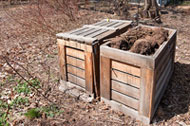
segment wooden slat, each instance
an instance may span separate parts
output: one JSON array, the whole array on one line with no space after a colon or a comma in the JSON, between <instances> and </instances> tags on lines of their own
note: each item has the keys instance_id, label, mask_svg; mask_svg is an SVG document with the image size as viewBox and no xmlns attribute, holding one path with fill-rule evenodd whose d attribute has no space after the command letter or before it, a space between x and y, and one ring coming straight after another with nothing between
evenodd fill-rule
<instances>
[{"instance_id":1,"label":"wooden slat","mask_svg":"<svg viewBox=\"0 0 190 126\"><path fill-rule=\"evenodd\" d=\"M101 46L100 47L100 55L105 57L119 61L124 63L127 62L129 64L133 64L134 66L148 68L152 69L154 66L154 59L150 56L146 56L134 53L127 51L125 51L109 47L108 46L109 42Z\"/></svg>"},{"instance_id":2,"label":"wooden slat","mask_svg":"<svg viewBox=\"0 0 190 126\"><path fill-rule=\"evenodd\" d=\"M89 42L90 44L98 39L86 36L87 37L85 37L78 35L66 33L60 33L55 35L57 36L57 37L61 39L67 39L72 40L76 40L76 41L84 43L84 42L88 44Z\"/></svg>"},{"instance_id":3,"label":"wooden slat","mask_svg":"<svg viewBox=\"0 0 190 126\"><path fill-rule=\"evenodd\" d=\"M139 101L135 99L122 94L112 90L111 93L111 99L119 102L125 104L125 105L135 109L136 110L138 110L139 102Z\"/></svg>"},{"instance_id":4,"label":"wooden slat","mask_svg":"<svg viewBox=\"0 0 190 126\"><path fill-rule=\"evenodd\" d=\"M120 22L111 26L109 27L116 28L124 24L123 22Z\"/></svg>"},{"instance_id":5,"label":"wooden slat","mask_svg":"<svg viewBox=\"0 0 190 126\"><path fill-rule=\"evenodd\" d=\"M123 94L133 97L137 99L139 99L140 94L140 90L129 85L124 84L113 80L112 79L111 84L112 89Z\"/></svg>"},{"instance_id":6,"label":"wooden slat","mask_svg":"<svg viewBox=\"0 0 190 126\"><path fill-rule=\"evenodd\" d=\"M115 61L112 61L112 67L113 69L117 69L117 70L125 72L136 76L140 77L140 68L139 68L129 65Z\"/></svg>"},{"instance_id":7,"label":"wooden slat","mask_svg":"<svg viewBox=\"0 0 190 126\"><path fill-rule=\"evenodd\" d=\"M80 49L80 50L85 51L92 52L92 46L91 45L87 45L83 43L80 43L76 41L69 40L65 40L65 45L69 47Z\"/></svg>"},{"instance_id":8,"label":"wooden slat","mask_svg":"<svg viewBox=\"0 0 190 126\"><path fill-rule=\"evenodd\" d=\"M165 46L164 48L165 52L161 59L158 61L157 59L157 63L155 64L157 64L156 69L156 82L158 80L165 67L166 67L168 62L171 57L173 57L173 56L175 52L175 42L177 40L174 40L174 42L171 43L170 46Z\"/></svg>"},{"instance_id":9,"label":"wooden slat","mask_svg":"<svg viewBox=\"0 0 190 126\"><path fill-rule=\"evenodd\" d=\"M169 37L168 39L169 39L167 42L163 43L155 53L153 56L155 59L155 68L157 68L159 64L159 63L164 56L168 56L166 54L168 50L168 47L171 47L172 48L174 44L175 46L176 38L176 30L170 30L170 32L172 32Z\"/></svg>"},{"instance_id":10,"label":"wooden slat","mask_svg":"<svg viewBox=\"0 0 190 126\"><path fill-rule=\"evenodd\" d=\"M100 30L99 28L94 28L94 29L90 31L83 34L83 36L87 36L96 32Z\"/></svg>"},{"instance_id":11,"label":"wooden slat","mask_svg":"<svg viewBox=\"0 0 190 126\"><path fill-rule=\"evenodd\" d=\"M97 26L101 26L99 27L104 26L105 26L109 24L111 22L106 21L106 22L99 25Z\"/></svg>"},{"instance_id":12,"label":"wooden slat","mask_svg":"<svg viewBox=\"0 0 190 126\"><path fill-rule=\"evenodd\" d=\"M70 48L66 48L66 55L67 55L78 58L84 60L85 59L84 52L82 51Z\"/></svg>"},{"instance_id":13,"label":"wooden slat","mask_svg":"<svg viewBox=\"0 0 190 126\"><path fill-rule=\"evenodd\" d=\"M132 118L136 118L136 120L140 120L141 121L145 124L149 125L151 120L150 119L150 118L144 116L139 114L138 111L135 110L126 106L125 105L113 100L108 100L102 97L101 100L102 101L111 106L112 109L118 111L122 112L127 115L131 116Z\"/></svg>"},{"instance_id":14,"label":"wooden slat","mask_svg":"<svg viewBox=\"0 0 190 126\"><path fill-rule=\"evenodd\" d=\"M90 92L91 93L93 93L93 66L92 57L92 53L90 52L85 52L85 74L86 86L86 90Z\"/></svg>"},{"instance_id":15,"label":"wooden slat","mask_svg":"<svg viewBox=\"0 0 190 126\"><path fill-rule=\"evenodd\" d=\"M109 27L113 25L118 23L119 22L109 21L111 22L104 26Z\"/></svg>"},{"instance_id":16,"label":"wooden slat","mask_svg":"<svg viewBox=\"0 0 190 126\"><path fill-rule=\"evenodd\" d=\"M126 73L121 72L116 70L112 70L111 74L111 78L113 79L121 82L126 83L135 87L140 88L140 78L135 77L130 75Z\"/></svg>"},{"instance_id":17,"label":"wooden slat","mask_svg":"<svg viewBox=\"0 0 190 126\"><path fill-rule=\"evenodd\" d=\"M101 30L87 36L88 37L96 38L96 36L97 36L104 33L108 31L107 29L101 29Z\"/></svg>"},{"instance_id":18,"label":"wooden slat","mask_svg":"<svg viewBox=\"0 0 190 126\"><path fill-rule=\"evenodd\" d=\"M164 94L164 92L165 92L170 79L173 73L173 71L172 66L170 71L169 69L169 75L166 76L168 77L164 79L167 79L163 82L166 82L162 84L160 90L158 91L156 91L155 99L154 104L154 111L153 115L155 113L158 106Z\"/></svg>"},{"instance_id":19,"label":"wooden slat","mask_svg":"<svg viewBox=\"0 0 190 126\"><path fill-rule=\"evenodd\" d=\"M94 26L95 26L102 25L100 24L107 22L103 20L102 21L95 23Z\"/></svg>"},{"instance_id":20,"label":"wooden slat","mask_svg":"<svg viewBox=\"0 0 190 126\"><path fill-rule=\"evenodd\" d=\"M73 75L68 73L68 81L78 85L84 88L85 88L85 80Z\"/></svg>"},{"instance_id":21,"label":"wooden slat","mask_svg":"<svg viewBox=\"0 0 190 126\"><path fill-rule=\"evenodd\" d=\"M75 35L78 35L83 36L83 35L92 31L93 30L95 29L93 28L88 28L88 29L80 32Z\"/></svg>"},{"instance_id":22,"label":"wooden slat","mask_svg":"<svg viewBox=\"0 0 190 126\"><path fill-rule=\"evenodd\" d=\"M102 41L108 38L113 37L114 37L116 32L114 31L116 30L110 30L108 31L103 33L97 36L96 35L96 39L100 40L99 41L99 44L103 44L104 42Z\"/></svg>"},{"instance_id":23,"label":"wooden slat","mask_svg":"<svg viewBox=\"0 0 190 126\"><path fill-rule=\"evenodd\" d=\"M100 77L101 75L100 79L101 77L100 81L101 87L100 86L101 94L100 92L101 96L102 97L103 97L109 100L111 98L110 94L111 96L111 75L110 71L111 72L110 68L111 66L111 62L109 58L101 57L101 62L100 60L101 64L100 74L101 72Z\"/></svg>"},{"instance_id":24,"label":"wooden slat","mask_svg":"<svg viewBox=\"0 0 190 126\"><path fill-rule=\"evenodd\" d=\"M84 78L85 78L85 71L79 68L68 65L67 66L67 71L72 74L79 77Z\"/></svg>"},{"instance_id":25,"label":"wooden slat","mask_svg":"<svg viewBox=\"0 0 190 126\"><path fill-rule=\"evenodd\" d=\"M67 64L68 64L78 67L82 69L85 69L85 64L83 60L78 59L68 56L66 56L67 60Z\"/></svg>"},{"instance_id":26,"label":"wooden slat","mask_svg":"<svg viewBox=\"0 0 190 126\"><path fill-rule=\"evenodd\" d=\"M159 92L162 86L162 84L165 84L164 80L165 82L167 78L168 79L171 79L167 77L169 76L168 75L171 70L172 64L172 59L170 59L166 67L165 68L165 69L162 74L158 80L158 82L156 84L156 93L158 91ZM156 95L156 97L157 97L157 96Z\"/></svg>"},{"instance_id":27,"label":"wooden slat","mask_svg":"<svg viewBox=\"0 0 190 126\"><path fill-rule=\"evenodd\" d=\"M88 25L84 25L84 27L88 27L95 28L99 30L104 29L111 30L115 30L113 31L117 30L115 28L111 28L106 26L100 26Z\"/></svg>"},{"instance_id":28,"label":"wooden slat","mask_svg":"<svg viewBox=\"0 0 190 126\"><path fill-rule=\"evenodd\" d=\"M72 34L76 34L77 33L85 30L89 28L86 27L83 27L69 32L68 33Z\"/></svg>"},{"instance_id":29,"label":"wooden slat","mask_svg":"<svg viewBox=\"0 0 190 126\"><path fill-rule=\"evenodd\" d=\"M118 22L122 22L125 23L130 22L132 21L123 20L111 19L109 21ZM107 19L104 19L104 21L107 21Z\"/></svg>"},{"instance_id":30,"label":"wooden slat","mask_svg":"<svg viewBox=\"0 0 190 126\"><path fill-rule=\"evenodd\" d=\"M172 54L168 54L166 58L165 60L164 58L164 62L159 66L161 67L156 68L155 72L156 70L155 74L156 72L156 79L155 77L157 83L160 77L163 73L166 68L168 63L170 60L171 58L172 60L173 52Z\"/></svg>"},{"instance_id":31,"label":"wooden slat","mask_svg":"<svg viewBox=\"0 0 190 126\"><path fill-rule=\"evenodd\" d=\"M141 85L140 90L141 94L140 95L140 99L139 114L143 115L149 118L151 118L154 108L153 104L154 102L155 87L154 76L154 71L150 69L145 68L141 68Z\"/></svg>"},{"instance_id":32,"label":"wooden slat","mask_svg":"<svg viewBox=\"0 0 190 126\"><path fill-rule=\"evenodd\" d=\"M66 57L65 59L66 55L66 51L65 53L66 50L64 40L57 39L58 45L58 52L59 62L59 66L61 78L62 79L65 81L67 80L66 67Z\"/></svg>"},{"instance_id":33,"label":"wooden slat","mask_svg":"<svg viewBox=\"0 0 190 126\"><path fill-rule=\"evenodd\" d=\"M130 27L132 22L130 21L128 22L127 22L117 27L117 29L122 30L123 28L126 32L127 29L125 29Z\"/></svg>"}]
</instances>

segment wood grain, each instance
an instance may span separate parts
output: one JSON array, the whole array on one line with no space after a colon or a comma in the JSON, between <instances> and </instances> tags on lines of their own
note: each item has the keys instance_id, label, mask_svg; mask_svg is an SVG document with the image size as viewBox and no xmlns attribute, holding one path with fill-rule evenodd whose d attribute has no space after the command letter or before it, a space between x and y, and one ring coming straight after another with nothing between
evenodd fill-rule
<instances>
[{"instance_id":1,"label":"wood grain","mask_svg":"<svg viewBox=\"0 0 190 126\"><path fill-rule=\"evenodd\" d=\"M111 78L118 81L128 84L135 87L140 88L140 78L136 77L133 76L126 73L121 72L116 70L112 70L111 74Z\"/></svg>"},{"instance_id":2,"label":"wood grain","mask_svg":"<svg viewBox=\"0 0 190 126\"><path fill-rule=\"evenodd\" d=\"M78 49L84 51L92 52L92 46L91 45L87 45L83 43L80 43L76 41L70 40L66 40L65 43L65 45L69 47Z\"/></svg>"},{"instance_id":3,"label":"wood grain","mask_svg":"<svg viewBox=\"0 0 190 126\"><path fill-rule=\"evenodd\" d=\"M101 57L100 59L101 65L100 72L101 70L100 79L101 77L100 81L101 85L100 87L101 93L100 93L102 97L107 98L105 99L110 99L111 97L111 69L110 71L111 66L111 62L109 58Z\"/></svg>"},{"instance_id":4,"label":"wood grain","mask_svg":"<svg viewBox=\"0 0 190 126\"><path fill-rule=\"evenodd\" d=\"M90 52L85 52L85 74L86 86L86 90L90 92L91 93L93 93L93 83L94 85L93 76L93 66L92 57L92 53Z\"/></svg>"},{"instance_id":5,"label":"wood grain","mask_svg":"<svg viewBox=\"0 0 190 126\"><path fill-rule=\"evenodd\" d=\"M113 80L112 79L111 84L112 90L114 90L123 94L133 97L137 99L139 99L140 95L140 90L129 85L124 84Z\"/></svg>"},{"instance_id":6,"label":"wood grain","mask_svg":"<svg viewBox=\"0 0 190 126\"><path fill-rule=\"evenodd\" d=\"M57 40L58 44L57 42L58 46L58 56L59 66L61 79L62 79L66 81L67 80L66 67L66 59L65 58L66 54L65 50L66 51L64 40L57 39L59 40Z\"/></svg>"},{"instance_id":7,"label":"wood grain","mask_svg":"<svg viewBox=\"0 0 190 126\"><path fill-rule=\"evenodd\" d=\"M70 73L76 76L83 78L85 78L85 71L79 68L73 66L67 65L67 69L68 73Z\"/></svg>"},{"instance_id":8,"label":"wood grain","mask_svg":"<svg viewBox=\"0 0 190 126\"><path fill-rule=\"evenodd\" d=\"M165 69L159 79L156 85L156 92L155 99L156 101L159 96L160 91L161 92L163 85L164 85L168 84L165 82L171 78L168 78L169 74L170 73L172 69L171 70L172 64L172 59L170 59L166 67L165 68Z\"/></svg>"},{"instance_id":9,"label":"wood grain","mask_svg":"<svg viewBox=\"0 0 190 126\"><path fill-rule=\"evenodd\" d=\"M124 104L125 105L130 107L131 108L135 108L133 109L137 110L139 105L139 101L135 99L122 94L112 90L111 93L111 99L119 102Z\"/></svg>"},{"instance_id":10,"label":"wood grain","mask_svg":"<svg viewBox=\"0 0 190 126\"><path fill-rule=\"evenodd\" d=\"M117 69L117 70L125 72L136 76L140 77L140 68L135 67L130 65L124 64L126 63L121 63L116 61L112 61L112 68Z\"/></svg>"},{"instance_id":11,"label":"wood grain","mask_svg":"<svg viewBox=\"0 0 190 126\"><path fill-rule=\"evenodd\" d=\"M66 55L78 58L84 60L85 59L84 52L82 51L70 48L67 47L66 50Z\"/></svg>"},{"instance_id":12,"label":"wood grain","mask_svg":"<svg viewBox=\"0 0 190 126\"><path fill-rule=\"evenodd\" d=\"M68 64L81 68L81 69L85 69L85 62L82 60L77 59L69 56L66 56L67 64Z\"/></svg>"},{"instance_id":13,"label":"wood grain","mask_svg":"<svg viewBox=\"0 0 190 126\"><path fill-rule=\"evenodd\" d=\"M84 88L85 88L85 80L73 75L68 73L68 81L78 85Z\"/></svg>"},{"instance_id":14,"label":"wood grain","mask_svg":"<svg viewBox=\"0 0 190 126\"><path fill-rule=\"evenodd\" d=\"M136 120L140 120L141 121L145 124L149 124L150 123L150 119L147 117L139 114L138 111L135 110L129 107L128 107L125 105L113 100L108 100L102 97L101 100L102 101L111 106L113 110L116 110L121 112L132 117L132 118L136 118Z\"/></svg>"},{"instance_id":15,"label":"wood grain","mask_svg":"<svg viewBox=\"0 0 190 126\"><path fill-rule=\"evenodd\" d=\"M100 48L101 52L100 50L100 55L117 61L123 62L123 63L127 62L127 64L129 64L139 67L141 67L153 69L154 65L154 59L150 56L146 56L130 52L117 49L106 46L110 43L108 41L107 44L106 42L104 46L103 44Z\"/></svg>"},{"instance_id":16,"label":"wood grain","mask_svg":"<svg viewBox=\"0 0 190 126\"><path fill-rule=\"evenodd\" d=\"M145 68L141 68L141 85L140 90L141 94L140 95L140 101L139 112L140 114L150 118L152 116L152 112L154 108L153 104L154 100L155 87L154 76L154 71L150 69Z\"/></svg>"}]
</instances>

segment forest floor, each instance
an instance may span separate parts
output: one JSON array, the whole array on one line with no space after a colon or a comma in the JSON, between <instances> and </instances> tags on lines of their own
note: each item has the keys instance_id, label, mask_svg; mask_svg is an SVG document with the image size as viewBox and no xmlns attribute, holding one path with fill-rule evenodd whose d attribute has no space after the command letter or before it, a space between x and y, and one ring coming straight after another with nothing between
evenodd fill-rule
<instances>
[{"instance_id":1,"label":"forest floor","mask_svg":"<svg viewBox=\"0 0 190 126\"><path fill-rule=\"evenodd\" d=\"M59 82L59 74L56 39L55 34L77 28L85 24L90 24L106 18L112 19L113 18L120 19L122 17L104 12L89 10L79 10L78 18L76 22L67 20L65 16L61 13L57 13L47 10L42 12L45 20L48 25L44 26L44 21L39 21L39 16L26 5L22 6L16 6L8 8L0 9L0 54L6 57L0 57L0 126L8 124L15 126L42 126L83 125L114 125L144 126L141 122L134 119L119 112L113 110L108 106L101 102L95 101L91 103L87 103L80 100L76 97L72 97L58 90ZM164 95L160 103L151 125L155 126L159 125L180 126L190 125L190 22L190 14L187 12L168 7L161 16L162 24L157 24L153 22L141 21L145 24L160 26L177 29L177 39L175 63L175 71ZM18 76L13 70L10 65L18 72L20 73L22 77ZM133 9L129 9L129 14L132 14L137 10ZM30 108L35 108L26 114L25 114ZM23 80L27 79L30 85L29 85ZM33 118L32 115L34 115L39 118ZM129 15L128 19L131 19Z\"/></svg>"}]
</instances>

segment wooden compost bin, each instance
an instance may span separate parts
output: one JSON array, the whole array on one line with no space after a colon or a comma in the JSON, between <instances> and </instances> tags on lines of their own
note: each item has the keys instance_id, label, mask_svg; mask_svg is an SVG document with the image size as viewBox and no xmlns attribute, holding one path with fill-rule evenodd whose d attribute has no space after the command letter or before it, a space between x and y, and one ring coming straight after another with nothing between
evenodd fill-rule
<instances>
[{"instance_id":1,"label":"wooden compost bin","mask_svg":"<svg viewBox=\"0 0 190 126\"><path fill-rule=\"evenodd\" d=\"M104 39L115 36L117 34L127 30L130 27L131 21L114 20L110 20L108 23L106 20L102 20L102 21L92 25L86 25L76 30L64 33L61 33L57 34L58 50L61 79L68 83L64 83L67 84L74 85L78 88L83 89L88 92L88 93L93 94L95 93L95 88L96 86L96 95L100 95L99 82L100 79L99 74L99 45L101 45Z\"/></svg>"},{"instance_id":2,"label":"wooden compost bin","mask_svg":"<svg viewBox=\"0 0 190 126\"><path fill-rule=\"evenodd\" d=\"M100 87L101 91L101 100L110 105L114 109L124 112L124 113L133 117L141 121L146 124L149 124L155 112L171 77L174 69L175 46L176 44L176 30L169 29L165 28L165 29L169 30L169 34L168 41L164 42L155 53L155 54L151 56L147 56L138 54L109 47L109 42L105 43L100 47L101 67ZM154 28L156 27L144 26L142 27L147 27Z\"/></svg>"}]
</instances>

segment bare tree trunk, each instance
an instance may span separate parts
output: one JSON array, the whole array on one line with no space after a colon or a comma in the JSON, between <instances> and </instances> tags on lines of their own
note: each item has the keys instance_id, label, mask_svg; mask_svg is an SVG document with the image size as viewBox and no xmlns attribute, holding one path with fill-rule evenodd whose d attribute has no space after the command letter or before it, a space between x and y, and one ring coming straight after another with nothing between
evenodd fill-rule
<instances>
[{"instance_id":1,"label":"bare tree trunk","mask_svg":"<svg viewBox=\"0 0 190 126\"><path fill-rule=\"evenodd\" d=\"M144 10L141 11L141 17L150 18L158 18L159 16L159 11L158 6L156 0L145 0Z\"/></svg>"}]
</instances>

